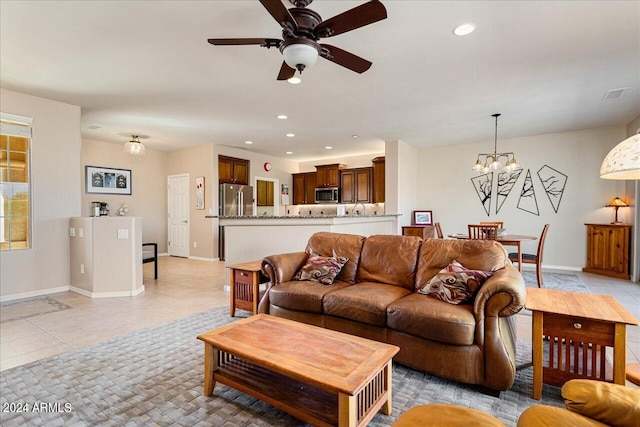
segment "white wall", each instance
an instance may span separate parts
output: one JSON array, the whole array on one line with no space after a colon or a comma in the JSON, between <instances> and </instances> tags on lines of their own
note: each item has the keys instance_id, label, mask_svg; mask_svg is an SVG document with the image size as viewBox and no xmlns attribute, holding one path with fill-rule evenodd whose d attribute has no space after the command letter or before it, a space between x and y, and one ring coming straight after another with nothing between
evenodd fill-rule
<instances>
[{"instance_id":1,"label":"white wall","mask_svg":"<svg viewBox=\"0 0 640 427\"><path fill-rule=\"evenodd\" d=\"M467 224L485 220L502 220L509 233L539 236L545 223L551 224L545 247L544 265L579 269L585 266L586 258L586 223L611 223L614 218L613 208L604 207L614 197L624 194L624 182L599 179L599 169L602 161L610 149L625 138L626 130L624 126L570 132L540 135L498 141L498 151L513 151L524 170L498 214L495 207L495 196L491 205L491 214L487 216L471 182L471 178L478 175L470 169L476 159L477 153L491 151L492 141L479 144L468 144L419 150L418 156L419 168L417 176L417 204L420 209L433 210L434 221L440 222L445 234L466 232ZM553 209L536 173L545 164L568 176L565 191L556 214ZM518 200L527 169L531 171L540 215L534 215L517 208ZM628 210L620 209L619 218L627 223L632 222ZM537 242L525 243L524 251L535 253Z\"/></svg>"},{"instance_id":2,"label":"white wall","mask_svg":"<svg viewBox=\"0 0 640 427\"><path fill-rule=\"evenodd\" d=\"M0 89L0 111L34 118L31 157L32 220L32 249L0 252L0 301L38 295L57 288L67 289L70 281L69 269L70 261L68 218L80 215L81 181L81 164L80 107Z\"/></svg>"},{"instance_id":3,"label":"white wall","mask_svg":"<svg viewBox=\"0 0 640 427\"><path fill-rule=\"evenodd\" d=\"M401 227L407 225L411 224L413 210L420 209L417 200L417 193L420 186L416 179L418 172L418 150L402 141L386 141L385 146L385 213L390 214L402 214L398 217L397 226L397 234L401 234Z\"/></svg>"}]
</instances>

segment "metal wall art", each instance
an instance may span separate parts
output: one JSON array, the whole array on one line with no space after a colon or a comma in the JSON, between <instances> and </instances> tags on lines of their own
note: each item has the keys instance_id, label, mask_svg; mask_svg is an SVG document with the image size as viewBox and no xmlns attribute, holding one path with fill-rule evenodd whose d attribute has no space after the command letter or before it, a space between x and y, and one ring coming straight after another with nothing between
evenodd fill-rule
<instances>
[{"instance_id":1,"label":"metal wall art","mask_svg":"<svg viewBox=\"0 0 640 427\"><path fill-rule=\"evenodd\" d=\"M539 216L539 211L533 183L531 176L530 170L527 170L527 172L520 196L517 206L519 210L520 209Z\"/></svg>"},{"instance_id":2,"label":"metal wall art","mask_svg":"<svg viewBox=\"0 0 640 427\"><path fill-rule=\"evenodd\" d=\"M544 165L537 173L538 176L542 183L548 198L555 212L557 213L560 205L568 177L564 174L554 169L547 165Z\"/></svg>"},{"instance_id":3,"label":"metal wall art","mask_svg":"<svg viewBox=\"0 0 640 427\"><path fill-rule=\"evenodd\" d=\"M502 172L498 173L497 189L496 200L496 214L498 213L517 181L522 171L521 169L511 172Z\"/></svg>"},{"instance_id":4,"label":"metal wall art","mask_svg":"<svg viewBox=\"0 0 640 427\"><path fill-rule=\"evenodd\" d=\"M484 208L488 217L490 214L490 204L492 196L492 191L493 173L490 173L478 176L471 179L478 196Z\"/></svg>"}]
</instances>

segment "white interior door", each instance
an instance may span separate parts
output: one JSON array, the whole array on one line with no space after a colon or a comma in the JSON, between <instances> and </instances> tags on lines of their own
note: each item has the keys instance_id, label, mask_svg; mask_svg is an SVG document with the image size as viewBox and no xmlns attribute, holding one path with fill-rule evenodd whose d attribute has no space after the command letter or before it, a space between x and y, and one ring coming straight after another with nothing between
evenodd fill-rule
<instances>
[{"instance_id":1,"label":"white interior door","mask_svg":"<svg viewBox=\"0 0 640 427\"><path fill-rule=\"evenodd\" d=\"M168 234L169 238L168 247L168 252L170 256L189 257L189 232L190 228L189 223L189 174L184 175L174 175L168 177L168 211L169 215L168 220L169 227Z\"/></svg>"}]
</instances>

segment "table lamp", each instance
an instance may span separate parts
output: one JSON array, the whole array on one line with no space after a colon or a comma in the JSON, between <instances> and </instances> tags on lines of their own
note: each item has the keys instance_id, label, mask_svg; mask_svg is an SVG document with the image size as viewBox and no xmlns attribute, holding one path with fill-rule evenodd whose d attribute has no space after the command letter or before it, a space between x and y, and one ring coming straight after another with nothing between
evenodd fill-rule
<instances>
[{"instance_id":1,"label":"table lamp","mask_svg":"<svg viewBox=\"0 0 640 427\"><path fill-rule=\"evenodd\" d=\"M615 222L611 223L613 224L620 224L623 223L618 221L618 211L619 207L626 207L629 205L628 204L618 197L615 197L614 199L609 202L606 206L607 207L614 207L615 209Z\"/></svg>"}]
</instances>

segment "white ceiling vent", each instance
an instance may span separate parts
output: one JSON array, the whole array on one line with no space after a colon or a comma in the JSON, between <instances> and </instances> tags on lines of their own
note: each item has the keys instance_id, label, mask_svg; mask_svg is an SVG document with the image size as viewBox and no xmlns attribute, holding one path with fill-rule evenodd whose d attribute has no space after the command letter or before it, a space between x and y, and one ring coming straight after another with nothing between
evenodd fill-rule
<instances>
[{"instance_id":1,"label":"white ceiling vent","mask_svg":"<svg viewBox=\"0 0 640 427\"><path fill-rule=\"evenodd\" d=\"M627 88L623 88L615 89L608 90L605 94L603 98L603 100L608 100L620 98L624 92Z\"/></svg>"}]
</instances>

